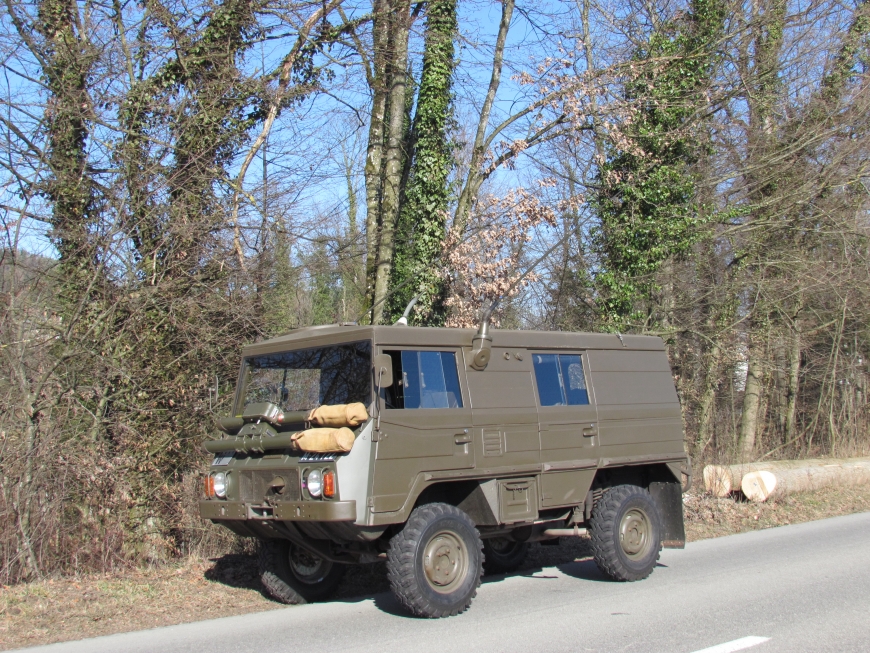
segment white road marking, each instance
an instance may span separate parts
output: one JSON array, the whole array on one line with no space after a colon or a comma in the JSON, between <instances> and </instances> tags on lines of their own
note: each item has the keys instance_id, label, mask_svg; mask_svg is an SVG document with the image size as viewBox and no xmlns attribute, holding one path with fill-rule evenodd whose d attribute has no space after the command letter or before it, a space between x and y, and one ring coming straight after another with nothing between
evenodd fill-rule
<instances>
[{"instance_id":1,"label":"white road marking","mask_svg":"<svg viewBox=\"0 0 870 653\"><path fill-rule=\"evenodd\" d=\"M770 637L749 636L743 638L724 643L718 645L693 652L694 653L732 653L746 649L768 641Z\"/></svg>"}]
</instances>

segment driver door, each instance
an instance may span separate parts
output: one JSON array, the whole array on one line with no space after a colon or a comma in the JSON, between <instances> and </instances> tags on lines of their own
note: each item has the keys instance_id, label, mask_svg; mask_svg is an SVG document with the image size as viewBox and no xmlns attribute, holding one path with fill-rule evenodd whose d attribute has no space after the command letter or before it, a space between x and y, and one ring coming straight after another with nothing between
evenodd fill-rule
<instances>
[{"instance_id":1,"label":"driver door","mask_svg":"<svg viewBox=\"0 0 870 653\"><path fill-rule=\"evenodd\" d=\"M475 463L471 427L471 415L465 382L458 365L462 353L451 349L385 349L393 364L393 386L386 388L375 458L374 512L398 510L403 504L415 479L420 473L473 468Z\"/></svg>"}]
</instances>

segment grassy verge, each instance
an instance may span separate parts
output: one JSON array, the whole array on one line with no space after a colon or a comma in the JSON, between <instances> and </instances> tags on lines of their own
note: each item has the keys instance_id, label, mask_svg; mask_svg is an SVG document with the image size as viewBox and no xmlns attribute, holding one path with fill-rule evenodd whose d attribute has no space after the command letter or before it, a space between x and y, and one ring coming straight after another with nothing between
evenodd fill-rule
<instances>
[{"instance_id":1,"label":"grassy verge","mask_svg":"<svg viewBox=\"0 0 870 653\"><path fill-rule=\"evenodd\" d=\"M134 570L122 575L54 579L0 589L0 651L16 648L279 608L284 607L266 598L261 592L254 556L234 554L211 560L190 560L170 568ZM832 488L817 492L795 495L767 504L755 504L691 493L685 496L687 538L692 541L870 510L870 487L842 489ZM338 592L340 597L374 594L388 589L383 563L351 568ZM567 542L563 539L563 546L533 546L524 568L529 569L549 566L588 556L586 539Z\"/></svg>"}]
</instances>

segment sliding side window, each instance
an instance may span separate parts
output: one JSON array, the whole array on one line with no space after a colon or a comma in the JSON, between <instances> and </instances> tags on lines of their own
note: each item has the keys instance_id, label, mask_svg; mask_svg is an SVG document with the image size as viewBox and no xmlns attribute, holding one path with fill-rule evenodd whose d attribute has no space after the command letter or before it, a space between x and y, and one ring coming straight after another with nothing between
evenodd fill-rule
<instances>
[{"instance_id":1,"label":"sliding side window","mask_svg":"<svg viewBox=\"0 0 870 653\"><path fill-rule=\"evenodd\" d=\"M533 354L533 360L540 405L545 406L585 405L589 402L581 355L573 354Z\"/></svg>"},{"instance_id":2,"label":"sliding side window","mask_svg":"<svg viewBox=\"0 0 870 653\"><path fill-rule=\"evenodd\" d=\"M392 409L462 408L462 402L455 353L448 351L422 351L402 350L404 351L385 351L392 358L394 385L386 390L386 407Z\"/></svg>"}]
</instances>

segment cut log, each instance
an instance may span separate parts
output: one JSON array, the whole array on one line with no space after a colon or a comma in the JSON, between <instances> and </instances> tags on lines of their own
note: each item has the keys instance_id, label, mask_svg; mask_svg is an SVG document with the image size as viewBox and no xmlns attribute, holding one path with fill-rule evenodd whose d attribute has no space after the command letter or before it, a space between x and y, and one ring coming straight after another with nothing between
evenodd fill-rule
<instances>
[{"instance_id":1,"label":"cut log","mask_svg":"<svg viewBox=\"0 0 870 653\"><path fill-rule=\"evenodd\" d=\"M853 462L870 462L870 458L852 458L848 459L813 459L774 461L731 465L709 465L705 467L702 474L707 492L718 497L724 497L741 489L743 479L747 474L755 472L822 466Z\"/></svg>"},{"instance_id":2,"label":"cut log","mask_svg":"<svg viewBox=\"0 0 870 653\"><path fill-rule=\"evenodd\" d=\"M755 502L763 502L771 495L776 488L777 482L777 478L775 474L769 471L757 471L745 475L741 483L741 489L748 498Z\"/></svg>"},{"instance_id":3,"label":"cut log","mask_svg":"<svg viewBox=\"0 0 870 653\"><path fill-rule=\"evenodd\" d=\"M826 465L786 468L748 472L742 479L741 488L745 496L755 502L762 502L772 497L778 497L799 492L816 490L827 487L852 487L865 484L870 485L870 461L863 459L853 459L845 461L829 461Z\"/></svg>"},{"instance_id":4,"label":"cut log","mask_svg":"<svg viewBox=\"0 0 870 653\"><path fill-rule=\"evenodd\" d=\"M717 497L726 497L734 490L732 475L729 466L715 465L708 465L704 467L702 474L706 491L711 494ZM739 479L736 487L739 488Z\"/></svg>"}]
</instances>

